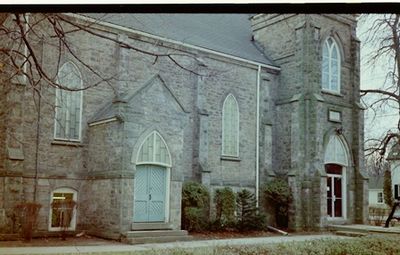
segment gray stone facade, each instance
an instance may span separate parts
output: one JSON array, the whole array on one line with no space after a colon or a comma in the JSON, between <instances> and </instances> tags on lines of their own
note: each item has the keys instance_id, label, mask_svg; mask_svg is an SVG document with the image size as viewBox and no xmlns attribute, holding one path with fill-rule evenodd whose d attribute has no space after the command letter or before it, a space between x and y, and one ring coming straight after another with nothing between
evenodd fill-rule
<instances>
[{"instance_id":1,"label":"gray stone facade","mask_svg":"<svg viewBox=\"0 0 400 255\"><path fill-rule=\"evenodd\" d=\"M184 54L178 61L199 74L190 73L163 57L154 63L154 57L123 48L111 41L81 32L72 35L76 52L89 65L105 76L118 75L108 85L104 82L83 92L82 137L80 142L54 140L54 89L43 85L39 125L31 88L22 84L10 83L0 89L14 88L6 93L1 93L0 101L6 121L0 122L0 228L2 233L12 233L15 229L12 215L15 204L22 201L31 201L37 175L37 201L42 204L37 230L43 232L49 231L50 203L52 190L67 187L77 191L76 229L115 239L133 228L136 165L141 145L153 130L162 136L171 156L171 166L167 166L167 219L162 223L173 229L180 229L181 215L181 189L184 181L193 180L205 183L211 191L227 185L235 190L246 188L256 192L257 166L259 170L259 186L279 175L286 175L294 195L294 200L290 210L290 227L294 229L320 229L331 222L352 223L364 223L367 216L367 184L363 174L363 113L359 103L359 42L355 36L356 22L352 15L284 15L262 14L251 17L251 27L254 41L275 64L262 63L152 37L136 31L100 23L93 28L109 36L148 51ZM327 179L324 166L325 149L330 136L337 134L347 143L350 164L346 168L347 216L335 221L327 217ZM342 49L341 91L338 96L321 91L321 44L330 35L337 39ZM234 95L239 105L239 158L222 157L222 109L225 98L230 94ZM58 52L50 43L41 45L44 54L42 64L51 72L56 65ZM80 70L84 84L93 84L99 79L71 56L63 55L61 62L72 61ZM341 111L341 122L328 121L328 110ZM257 96L259 96L259 128L257 131Z\"/></svg>"}]
</instances>

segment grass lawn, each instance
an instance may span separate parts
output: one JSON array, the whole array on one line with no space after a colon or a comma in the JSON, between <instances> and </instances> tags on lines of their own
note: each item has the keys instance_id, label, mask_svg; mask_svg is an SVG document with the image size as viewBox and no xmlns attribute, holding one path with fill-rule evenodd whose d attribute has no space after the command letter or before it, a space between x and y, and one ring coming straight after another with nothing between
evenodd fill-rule
<instances>
[{"instance_id":1,"label":"grass lawn","mask_svg":"<svg viewBox=\"0 0 400 255\"><path fill-rule=\"evenodd\" d=\"M149 251L136 253L139 254L152 254L159 255L163 254L168 255L221 255L251 255L256 254L267 255L307 255L379 255L400 254L399 236L381 235L371 237L362 237L358 238L334 240L330 239L309 241L305 242L298 242L275 244L248 246L216 247L189 249L157 250L150 253Z\"/></svg>"}]
</instances>

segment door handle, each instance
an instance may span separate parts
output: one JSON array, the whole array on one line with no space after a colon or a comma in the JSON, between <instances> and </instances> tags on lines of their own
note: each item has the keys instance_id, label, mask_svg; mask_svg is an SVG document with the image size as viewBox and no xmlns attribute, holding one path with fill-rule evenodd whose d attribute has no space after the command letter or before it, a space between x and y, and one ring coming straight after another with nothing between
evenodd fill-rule
<instances>
[{"instance_id":1,"label":"door handle","mask_svg":"<svg viewBox=\"0 0 400 255\"><path fill-rule=\"evenodd\" d=\"M149 199L150 201L152 197L150 193L149 195Z\"/></svg>"}]
</instances>

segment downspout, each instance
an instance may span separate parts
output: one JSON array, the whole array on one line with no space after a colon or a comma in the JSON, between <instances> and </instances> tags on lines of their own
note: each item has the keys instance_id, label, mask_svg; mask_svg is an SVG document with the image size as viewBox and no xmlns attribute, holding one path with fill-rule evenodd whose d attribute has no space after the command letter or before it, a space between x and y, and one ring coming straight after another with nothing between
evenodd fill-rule
<instances>
[{"instance_id":1,"label":"downspout","mask_svg":"<svg viewBox=\"0 0 400 255\"><path fill-rule=\"evenodd\" d=\"M23 65L23 71L24 73L23 78L24 76L23 81L26 86L27 82L27 75L26 77L27 71L27 61L25 61L25 63ZM25 16L26 23L25 24L25 31L26 37L29 29L29 13L26 13ZM24 57L27 58L28 58L28 48L26 44L24 46Z\"/></svg>"},{"instance_id":2,"label":"downspout","mask_svg":"<svg viewBox=\"0 0 400 255\"><path fill-rule=\"evenodd\" d=\"M259 119L260 111L260 85L261 67L262 66L258 65L257 76L257 85L256 98L257 96L256 103L256 163L256 173L255 171L256 179L256 206L258 209L259 205L259 137L260 123Z\"/></svg>"}]
</instances>

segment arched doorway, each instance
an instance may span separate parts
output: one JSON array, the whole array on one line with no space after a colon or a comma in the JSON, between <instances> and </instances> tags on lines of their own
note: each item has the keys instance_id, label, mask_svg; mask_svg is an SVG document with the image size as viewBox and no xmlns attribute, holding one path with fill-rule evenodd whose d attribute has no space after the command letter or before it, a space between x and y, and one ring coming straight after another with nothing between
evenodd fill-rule
<instances>
[{"instance_id":1,"label":"arched doorway","mask_svg":"<svg viewBox=\"0 0 400 255\"><path fill-rule=\"evenodd\" d=\"M146 137L139 150L136 162L136 169L134 189L134 209L133 222L168 222L169 202L169 189L170 177L171 157L167 146L164 140L158 132L154 131Z\"/></svg>"},{"instance_id":2,"label":"arched doorway","mask_svg":"<svg viewBox=\"0 0 400 255\"><path fill-rule=\"evenodd\" d=\"M346 181L346 170L349 161L348 152L347 148L345 144L338 135L332 135L326 147L324 160L326 175L327 173L327 214L330 219L345 219L347 214L346 207L347 200Z\"/></svg>"}]
</instances>

